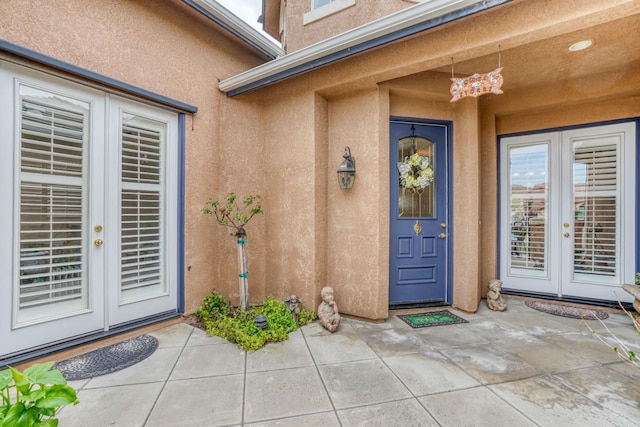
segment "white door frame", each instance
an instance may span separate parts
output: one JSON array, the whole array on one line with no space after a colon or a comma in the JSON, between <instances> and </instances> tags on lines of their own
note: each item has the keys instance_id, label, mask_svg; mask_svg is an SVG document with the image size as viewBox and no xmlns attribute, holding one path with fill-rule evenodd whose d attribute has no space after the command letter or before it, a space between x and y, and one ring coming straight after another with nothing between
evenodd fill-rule
<instances>
[{"instance_id":1,"label":"white door frame","mask_svg":"<svg viewBox=\"0 0 640 427\"><path fill-rule=\"evenodd\" d=\"M178 306L178 209L178 117L177 113L129 100L43 73L4 61L0 61L0 144L3 154L0 158L0 198L9 202L0 204L0 247L0 277L5 277L5 290L0 296L0 358L35 350L78 338L104 332L115 326L170 312L177 312ZM89 106L89 132L83 156L85 163L83 169L82 258L84 279L87 286L81 307L64 313L51 315L45 311L31 320L18 320L18 295L17 286L20 282L20 238L19 234L21 133L19 113L22 109L19 93L20 84L88 104ZM162 221L163 249L161 263L165 286L164 291L147 298L124 302L119 297L120 231L120 126L117 122L123 110L166 124L162 189L164 216ZM105 241L103 246L94 245L96 238ZM51 180L65 179L55 177Z\"/></svg>"},{"instance_id":2,"label":"white door frame","mask_svg":"<svg viewBox=\"0 0 640 427\"><path fill-rule=\"evenodd\" d=\"M636 232L636 186L635 177L636 147L636 122L623 122L608 125L588 126L575 129L500 137L500 144L500 269L499 273L505 290L509 290L560 297L630 302L632 298L620 289L622 283L633 283L635 272ZM574 255L573 236L574 224L572 151L575 142L589 143L590 139L606 140L604 138L621 141L618 148L617 187L618 209L617 214L618 234L616 255L623 254L616 262L616 276L602 279L574 272ZM537 177L538 188L547 188L530 197L538 197L544 200L535 203L546 204L535 220L546 224L544 232L545 251L534 268L520 268L513 255L522 243L513 234L510 201L512 178L510 168L510 149L519 149L523 157L527 158L527 150L537 150L539 159L547 152L546 159L538 160L541 172L546 177ZM533 240L529 232L527 239ZM532 244L528 240L523 244Z\"/></svg>"}]
</instances>

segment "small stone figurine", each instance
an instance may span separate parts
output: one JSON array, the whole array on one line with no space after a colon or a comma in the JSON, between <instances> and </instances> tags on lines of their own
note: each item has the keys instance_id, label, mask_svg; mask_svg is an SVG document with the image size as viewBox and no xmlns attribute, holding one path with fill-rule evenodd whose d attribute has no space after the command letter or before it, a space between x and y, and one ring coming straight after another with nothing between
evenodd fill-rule
<instances>
[{"instance_id":1,"label":"small stone figurine","mask_svg":"<svg viewBox=\"0 0 640 427\"><path fill-rule=\"evenodd\" d=\"M298 324L298 316L300 312L300 308L299 305L300 299L294 294L293 294L285 300L285 304L290 311L296 324L297 326Z\"/></svg>"},{"instance_id":2,"label":"small stone figurine","mask_svg":"<svg viewBox=\"0 0 640 427\"><path fill-rule=\"evenodd\" d=\"M323 302L318 306L317 313L320 322L328 331L333 332L337 330L340 322L340 317L337 305L334 299L334 289L328 286L321 289L321 295Z\"/></svg>"},{"instance_id":3,"label":"small stone figurine","mask_svg":"<svg viewBox=\"0 0 640 427\"><path fill-rule=\"evenodd\" d=\"M489 282L489 291L487 294L487 305L489 309L496 311L503 311L507 309L507 306L502 297L500 292L502 285L502 281L494 279Z\"/></svg>"}]
</instances>

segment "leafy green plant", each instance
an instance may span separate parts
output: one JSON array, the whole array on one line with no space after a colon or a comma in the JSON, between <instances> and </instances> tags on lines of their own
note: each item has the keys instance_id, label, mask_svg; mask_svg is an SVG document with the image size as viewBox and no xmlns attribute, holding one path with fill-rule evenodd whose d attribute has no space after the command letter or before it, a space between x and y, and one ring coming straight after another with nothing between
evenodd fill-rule
<instances>
[{"instance_id":1,"label":"leafy green plant","mask_svg":"<svg viewBox=\"0 0 640 427\"><path fill-rule=\"evenodd\" d=\"M203 304L194 313L203 320L208 334L215 335L237 344L243 349L249 351L257 350L269 342L280 342L288 339L288 335L300 326L304 326L317 318L316 313L302 308L298 316L298 326L286 304L271 297L267 297L264 305L251 307L248 311L238 310L228 306L224 297L218 294L215 290L203 300ZM255 325L255 318L262 313L267 319L267 325L263 330Z\"/></svg>"},{"instance_id":2,"label":"leafy green plant","mask_svg":"<svg viewBox=\"0 0 640 427\"><path fill-rule=\"evenodd\" d=\"M264 213L261 204L262 199L260 195L251 195L247 197L238 205L236 193L230 192L225 197L226 202L223 206L219 201L210 199L202 210L203 213L215 216L217 223L235 231L231 235L237 238L237 245L239 265L240 308L244 311L248 311L249 305L248 278L249 271L247 265L245 246L247 234L244 226L256 215Z\"/></svg>"},{"instance_id":3,"label":"leafy green plant","mask_svg":"<svg viewBox=\"0 0 640 427\"><path fill-rule=\"evenodd\" d=\"M58 425L58 419L54 417L58 409L65 405L78 403L76 392L67 382L59 370L51 370L54 362L35 364L21 372L11 367L0 372L0 395L2 406L0 406L0 427L54 427Z\"/></svg>"},{"instance_id":4,"label":"leafy green plant","mask_svg":"<svg viewBox=\"0 0 640 427\"><path fill-rule=\"evenodd\" d=\"M216 317L225 316L229 313L230 307L225 298L214 290L210 294L205 297L200 307L196 310L194 314L204 321L210 320Z\"/></svg>"}]
</instances>

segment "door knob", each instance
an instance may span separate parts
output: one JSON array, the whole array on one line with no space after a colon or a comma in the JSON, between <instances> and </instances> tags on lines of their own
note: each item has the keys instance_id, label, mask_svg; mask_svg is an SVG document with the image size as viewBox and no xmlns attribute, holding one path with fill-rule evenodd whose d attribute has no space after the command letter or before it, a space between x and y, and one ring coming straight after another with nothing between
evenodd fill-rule
<instances>
[{"instance_id":1,"label":"door knob","mask_svg":"<svg viewBox=\"0 0 640 427\"><path fill-rule=\"evenodd\" d=\"M446 238L446 234L445 233L441 233L437 236L442 239Z\"/></svg>"},{"instance_id":2,"label":"door knob","mask_svg":"<svg viewBox=\"0 0 640 427\"><path fill-rule=\"evenodd\" d=\"M566 232L562 235L566 238L570 237L570 233Z\"/></svg>"},{"instance_id":3,"label":"door knob","mask_svg":"<svg viewBox=\"0 0 640 427\"><path fill-rule=\"evenodd\" d=\"M94 244L97 248L98 247L102 246L104 242L103 241L102 239L96 239L94 240Z\"/></svg>"}]
</instances>

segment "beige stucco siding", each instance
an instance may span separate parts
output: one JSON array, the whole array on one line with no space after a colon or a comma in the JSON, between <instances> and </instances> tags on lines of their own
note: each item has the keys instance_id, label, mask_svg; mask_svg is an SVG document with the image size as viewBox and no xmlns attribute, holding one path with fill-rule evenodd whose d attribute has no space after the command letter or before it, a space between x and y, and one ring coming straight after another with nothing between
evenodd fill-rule
<instances>
[{"instance_id":1,"label":"beige stucco siding","mask_svg":"<svg viewBox=\"0 0 640 427\"><path fill-rule=\"evenodd\" d=\"M329 121L330 125L328 153L331 160L329 165L328 242L328 285L333 286L340 297L341 309L353 315L377 319L385 319L388 302L388 235L383 224L388 223L388 185L381 186L381 181L387 182L388 170L382 165L388 165L388 132L378 126L382 116L389 116L377 90L371 90L332 100L329 109ZM341 190L338 185L336 171L342 160L342 154L346 146L350 147L351 153L356 159L356 181L352 190Z\"/></svg>"},{"instance_id":2,"label":"beige stucco siding","mask_svg":"<svg viewBox=\"0 0 640 427\"><path fill-rule=\"evenodd\" d=\"M186 282L185 311L192 312L201 302L203 297L213 288L232 295L237 292L237 262L235 256L235 242L222 227L216 225L199 211L209 197L222 197L228 190L242 193L263 191L264 164L259 156L244 155L248 151L255 153L261 148L262 104L258 102L232 103L217 89L217 81L260 64L263 60L236 40L222 33L218 27L203 18L179 1L158 2L152 1L118 1L92 2L84 0L47 1L5 0L0 3L0 38L65 62L132 85L198 107L195 118L187 117L186 129L186 253L185 266ZM259 243L264 239L256 238L249 247L253 281L259 289L264 286L264 247ZM249 231L256 234L264 225L257 218ZM232 275L235 270L236 281L222 281Z\"/></svg>"},{"instance_id":3,"label":"beige stucco siding","mask_svg":"<svg viewBox=\"0 0 640 427\"><path fill-rule=\"evenodd\" d=\"M376 0L374 6L370 1L362 0L356 0L354 5L341 10L337 13L331 14L303 25L305 15L311 11L312 0L305 0L301 1L288 1L286 7L287 30L286 37L286 52L292 52L313 44L335 35L375 20L416 4L415 2L404 0Z\"/></svg>"},{"instance_id":4,"label":"beige stucco siding","mask_svg":"<svg viewBox=\"0 0 640 427\"><path fill-rule=\"evenodd\" d=\"M295 292L309 309L316 309L322 286L334 286L340 310L345 314L377 320L388 317L390 196L389 116L452 121L452 184L453 306L475 312L489 280L497 276L497 136L501 134L640 116L640 78L637 61L609 75L588 75L585 65L550 62L548 67L565 68L565 79L531 85L547 56L543 54L531 57L529 47L545 53L550 39L560 47L587 25L598 26L637 13L638 3L621 0L541 1L515 1L480 14L333 63L231 99L219 91L216 83L264 62L257 54L230 38L179 0L165 2L112 0L90 8L84 0L51 1L6 0L0 3L0 38L100 74L199 107L194 119L188 116L186 130L185 271L185 310L191 313L213 287L238 304L238 277L235 239L200 211L209 197L221 198L228 192L263 195L265 215L257 217L247 226L250 302L259 305L267 295L282 299ZM497 67L499 50L502 54L505 94L448 102L452 57L457 75L487 72ZM356 183L351 191L339 190L336 175L346 145L357 159ZM331 19L353 25L357 8L312 24L319 29ZM383 14L412 3L403 1L388 1ZM310 38L300 35L301 47L326 36L321 32ZM292 2L292 8L309 8L306 2ZM357 12L363 23L374 16ZM626 20L630 34L637 20ZM301 19L303 10L291 9Z\"/></svg>"}]
</instances>

